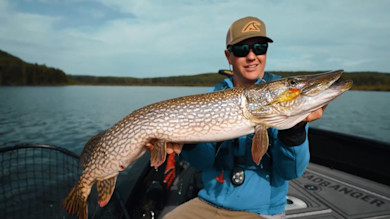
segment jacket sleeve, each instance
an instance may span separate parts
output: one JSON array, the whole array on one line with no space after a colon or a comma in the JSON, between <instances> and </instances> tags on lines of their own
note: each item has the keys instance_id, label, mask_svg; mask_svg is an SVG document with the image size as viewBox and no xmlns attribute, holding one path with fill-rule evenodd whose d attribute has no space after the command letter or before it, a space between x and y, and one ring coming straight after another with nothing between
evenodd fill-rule
<instances>
[{"instance_id":1,"label":"jacket sleeve","mask_svg":"<svg viewBox=\"0 0 390 219\"><path fill-rule=\"evenodd\" d=\"M303 127L304 135L303 140L301 137L300 143L296 145L291 145L288 141L284 140L285 137L278 130L274 129L270 137L270 142L272 146L271 150L273 166L273 173L279 177L285 180L291 180L300 177L304 172L306 168L309 163L310 157L308 139L308 123Z\"/></svg>"},{"instance_id":2,"label":"jacket sleeve","mask_svg":"<svg viewBox=\"0 0 390 219\"><path fill-rule=\"evenodd\" d=\"M184 145L182 151L180 155L194 167L199 170L203 171L208 169L212 167L214 163L215 155L215 151L216 143L197 143L199 144L189 145Z\"/></svg>"}]
</instances>

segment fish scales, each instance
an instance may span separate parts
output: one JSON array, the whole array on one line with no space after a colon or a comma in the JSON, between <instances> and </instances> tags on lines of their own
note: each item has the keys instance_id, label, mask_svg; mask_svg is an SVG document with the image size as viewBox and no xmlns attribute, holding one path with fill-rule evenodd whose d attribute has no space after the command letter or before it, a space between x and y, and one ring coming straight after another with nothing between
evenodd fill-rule
<instances>
[{"instance_id":1,"label":"fish scales","mask_svg":"<svg viewBox=\"0 0 390 219\"><path fill-rule=\"evenodd\" d=\"M252 145L252 157L254 162L258 164L268 147L267 127L272 127L280 129L290 128L299 122L312 111L321 107L336 98L352 86L352 82L350 81L331 86L341 75L343 71L334 71L329 73L307 76L297 76L252 86L204 94L176 98L149 105L133 112L121 120L111 128L95 136L88 141L81 156L80 161L84 168L78 181L65 200L62 207L70 213L79 215L79 218L86 218L88 214L86 202L93 184L97 183L98 197L98 202L101 207L107 204L111 197L115 185L117 174L145 153L147 144L152 142L151 155L151 165L156 168L166 160L166 143L182 143L213 142L231 139L255 132Z\"/></svg>"},{"instance_id":2,"label":"fish scales","mask_svg":"<svg viewBox=\"0 0 390 219\"><path fill-rule=\"evenodd\" d=\"M136 140L145 145L151 138L162 139L174 142L195 142L207 138L210 140L216 140L214 134L221 130L217 127L221 126L224 128L231 127L248 120L243 116L240 104L241 100L240 92L236 90L227 92L219 93L214 93L199 95L184 97L160 102L143 108L134 112L123 120L133 121L130 125L130 129L143 130L133 135ZM118 128L117 132L122 132Z\"/></svg>"}]
</instances>

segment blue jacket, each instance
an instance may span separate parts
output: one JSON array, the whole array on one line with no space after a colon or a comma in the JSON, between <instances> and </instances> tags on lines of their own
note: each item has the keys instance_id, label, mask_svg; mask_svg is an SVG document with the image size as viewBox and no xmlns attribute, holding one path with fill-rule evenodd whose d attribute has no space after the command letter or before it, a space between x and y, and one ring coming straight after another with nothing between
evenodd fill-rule
<instances>
[{"instance_id":1,"label":"blue jacket","mask_svg":"<svg viewBox=\"0 0 390 219\"><path fill-rule=\"evenodd\" d=\"M183 149L181 156L196 168L202 171L202 177L204 188L198 193L198 197L214 205L228 209L234 210L247 211L259 214L276 214L284 212L286 201L286 197L288 190L288 181L301 176L309 163L309 153L307 135L308 124L302 129L306 129L304 142L299 145L292 146L284 144L278 136L278 130L271 128L268 129L270 147L258 166L252 161L251 148L253 134L240 137L237 141L231 140L218 143L200 143L189 149ZM239 186L233 185L231 181L231 173L234 166L238 166L244 169L245 175L245 179L243 184ZM212 91L233 88L232 78L228 78L218 84ZM268 73L262 78L266 81L272 81L280 78L280 76ZM216 177L221 176L222 173L225 180L223 183L217 181ZM246 161L237 163L237 157L243 158ZM260 79L257 83L261 83L264 80Z\"/></svg>"}]
</instances>

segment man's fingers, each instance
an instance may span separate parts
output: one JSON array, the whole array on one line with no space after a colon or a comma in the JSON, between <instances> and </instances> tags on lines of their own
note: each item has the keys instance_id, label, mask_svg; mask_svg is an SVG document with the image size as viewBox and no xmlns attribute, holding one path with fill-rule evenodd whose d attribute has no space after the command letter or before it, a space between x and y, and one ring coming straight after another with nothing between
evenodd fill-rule
<instances>
[{"instance_id":1,"label":"man's fingers","mask_svg":"<svg viewBox=\"0 0 390 219\"><path fill-rule=\"evenodd\" d=\"M180 154L183 146L183 144L179 144L178 143L174 144L174 151L176 154Z\"/></svg>"},{"instance_id":2,"label":"man's fingers","mask_svg":"<svg viewBox=\"0 0 390 219\"><path fill-rule=\"evenodd\" d=\"M183 146L183 144L168 142L166 144L166 153L169 154L173 153L180 154ZM146 143L145 147L149 150L153 150L154 146L154 144L153 142L150 142Z\"/></svg>"},{"instance_id":3,"label":"man's fingers","mask_svg":"<svg viewBox=\"0 0 390 219\"><path fill-rule=\"evenodd\" d=\"M167 143L166 153L169 154L173 153L174 151L172 147L168 147L168 145Z\"/></svg>"},{"instance_id":4,"label":"man's fingers","mask_svg":"<svg viewBox=\"0 0 390 219\"><path fill-rule=\"evenodd\" d=\"M306 122L309 122L317 120L321 118L325 109L328 106L327 105L323 106L323 107L312 112L302 121Z\"/></svg>"},{"instance_id":5,"label":"man's fingers","mask_svg":"<svg viewBox=\"0 0 390 219\"><path fill-rule=\"evenodd\" d=\"M153 149L154 145L152 143L148 143L145 145L147 149L151 151Z\"/></svg>"},{"instance_id":6,"label":"man's fingers","mask_svg":"<svg viewBox=\"0 0 390 219\"><path fill-rule=\"evenodd\" d=\"M177 154L180 154L181 152L181 150L183 146L183 144L174 143L168 142L167 145L166 152L169 154L173 153L173 152Z\"/></svg>"}]
</instances>

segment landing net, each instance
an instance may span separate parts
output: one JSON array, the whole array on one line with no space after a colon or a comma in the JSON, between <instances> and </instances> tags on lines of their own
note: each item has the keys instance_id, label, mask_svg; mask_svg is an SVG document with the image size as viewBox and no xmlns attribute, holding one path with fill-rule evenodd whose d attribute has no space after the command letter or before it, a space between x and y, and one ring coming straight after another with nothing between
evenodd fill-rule
<instances>
[{"instance_id":1,"label":"landing net","mask_svg":"<svg viewBox=\"0 0 390 219\"><path fill-rule=\"evenodd\" d=\"M68 215L61 207L63 201L80 176L81 170L78 160L79 156L65 149L48 145L18 145L11 147L0 148L0 218L76 218L78 217ZM127 219L127 213L123 206L124 206L118 195L114 193L112 199L106 207L102 208L98 207L97 200L96 190L94 187L88 200L89 218L119 218L122 216Z\"/></svg>"}]
</instances>

